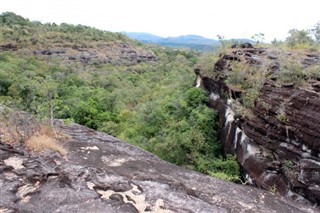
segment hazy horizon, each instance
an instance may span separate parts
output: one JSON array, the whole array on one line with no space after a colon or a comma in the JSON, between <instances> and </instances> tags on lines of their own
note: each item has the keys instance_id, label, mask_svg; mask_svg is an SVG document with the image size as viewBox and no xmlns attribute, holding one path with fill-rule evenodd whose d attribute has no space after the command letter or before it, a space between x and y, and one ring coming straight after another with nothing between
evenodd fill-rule
<instances>
[{"instance_id":1,"label":"hazy horizon","mask_svg":"<svg viewBox=\"0 0 320 213\"><path fill-rule=\"evenodd\" d=\"M1 4L0 13L10 11L29 19L32 21L40 21L43 23L61 23L80 24L89 26L104 30L115 32L142 32L164 37L172 37L184 35L197 35L208 38L217 39L217 35L223 35L226 39L237 38L245 38L250 39L255 33L264 33L267 42L276 39L284 40L288 35L288 31L293 28L302 29L311 29L320 19L320 15L318 11L320 4L319 0L296 1L292 2L271 0L258 2L253 0L244 0L240 1L232 0L225 2L220 1L200 0L178 1L168 0L156 1L138 0L134 1L126 0L115 0L105 1L93 0L89 1L83 0L58 0L54 1L40 0L0 0Z\"/></svg>"}]
</instances>

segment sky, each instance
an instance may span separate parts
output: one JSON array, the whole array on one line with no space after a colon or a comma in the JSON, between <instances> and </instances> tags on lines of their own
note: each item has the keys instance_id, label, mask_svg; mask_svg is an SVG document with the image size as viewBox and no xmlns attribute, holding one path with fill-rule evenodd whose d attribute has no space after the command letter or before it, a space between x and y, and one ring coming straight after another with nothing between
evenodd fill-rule
<instances>
[{"instance_id":1,"label":"sky","mask_svg":"<svg viewBox=\"0 0 320 213\"><path fill-rule=\"evenodd\" d=\"M115 32L145 32L165 37L171 36L188 35L199 35L204 37L217 39L217 35L223 35L226 39L237 38L251 38L254 34L261 33L265 34L265 41L269 42L275 38L283 41L288 35L288 31L293 28L300 29L311 29L320 19L320 0L218 0L109 0L0 0L0 13L8 11L15 13L31 20L58 24L63 23L88 25L100 29Z\"/></svg>"}]
</instances>

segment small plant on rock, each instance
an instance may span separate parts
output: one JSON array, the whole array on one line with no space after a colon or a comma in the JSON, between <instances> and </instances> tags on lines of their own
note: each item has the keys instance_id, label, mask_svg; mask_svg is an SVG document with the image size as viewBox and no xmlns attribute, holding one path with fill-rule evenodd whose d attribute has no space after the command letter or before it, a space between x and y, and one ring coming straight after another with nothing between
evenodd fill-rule
<instances>
[{"instance_id":1,"label":"small plant on rock","mask_svg":"<svg viewBox=\"0 0 320 213\"><path fill-rule=\"evenodd\" d=\"M274 194L278 193L277 192L277 188L275 184L269 187L269 191Z\"/></svg>"},{"instance_id":2,"label":"small plant on rock","mask_svg":"<svg viewBox=\"0 0 320 213\"><path fill-rule=\"evenodd\" d=\"M269 111L272 107L269 103L263 102L262 103L262 107L267 111Z\"/></svg>"},{"instance_id":3,"label":"small plant on rock","mask_svg":"<svg viewBox=\"0 0 320 213\"><path fill-rule=\"evenodd\" d=\"M284 123L288 123L289 121L289 120L284 112L279 113L277 116L276 116L279 121Z\"/></svg>"},{"instance_id":4,"label":"small plant on rock","mask_svg":"<svg viewBox=\"0 0 320 213\"><path fill-rule=\"evenodd\" d=\"M289 169L287 170L291 170L292 169L294 165L292 161L290 160L285 160L283 164L284 168Z\"/></svg>"}]
</instances>

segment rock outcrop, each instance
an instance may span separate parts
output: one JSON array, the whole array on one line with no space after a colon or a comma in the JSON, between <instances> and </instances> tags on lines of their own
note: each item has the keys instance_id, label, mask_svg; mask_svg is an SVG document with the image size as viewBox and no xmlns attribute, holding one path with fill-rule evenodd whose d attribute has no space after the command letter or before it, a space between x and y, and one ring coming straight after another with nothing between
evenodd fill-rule
<instances>
[{"instance_id":1,"label":"rock outcrop","mask_svg":"<svg viewBox=\"0 0 320 213\"><path fill-rule=\"evenodd\" d=\"M40 154L27 151L22 144L11 145L0 142L0 212L85 212L122 212L126 213L135 212L153 212L162 213L177 212L181 213L186 212L269 212L320 212L317 208L293 202L285 198L254 187L239 185L216 179L197 172L184 169L166 162L149 153L106 134L75 124L65 125L57 120L56 125L57 131L69 135L71 139L62 144L67 150L66 156L62 157L54 152L48 151ZM304 160L302 178L310 172L311 165L318 166L312 160Z\"/></svg>"},{"instance_id":2,"label":"rock outcrop","mask_svg":"<svg viewBox=\"0 0 320 213\"><path fill-rule=\"evenodd\" d=\"M305 69L311 66L320 65L319 55L296 52L287 53L261 48L246 47L235 48L229 53L224 55L215 63L214 68L210 73L204 73L196 69L198 85L204 87L210 94L210 105L219 111L220 130L219 134L226 154L231 153L236 154L239 164L241 165L244 181L252 185L269 190L274 190L281 194L300 201L308 200L318 205L320 205L320 102L319 83L320 79L316 77L309 79L298 71L300 70L291 64L283 65L284 62L289 63L300 60L301 68ZM227 82L235 63L241 63L245 65L239 68L248 73L257 71L264 72L266 78L260 88L259 93L251 110L244 107L243 98L247 91ZM283 69L298 69L290 77L294 78L299 77L303 82L298 83L294 81L279 81ZM242 112L238 113L240 108Z\"/></svg>"},{"instance_id":3,"label":"rock outcrop","mask_svg":"<svg viewBox=\"0 0 320 213\"><path fill-rule=\"evenodd\" d=\"M46 57L54 56L61 57L65 63L75 62L79 62L85 66L92 64L101 64L124 65L132 65L137 64L143 62L155 61L157 56L151 51L147 50L143 48L136 47L128 43L122 42L118 42L116 43L102 43L97 45L96 47L70 45L72 46L65 45L61 45L61 48L57 45L43 49L42 48L32 51L34 55Z\"/></svg>"},{"instance_id":4,"label":"rock outcrop","mask_svg":"<svg viewBox=\"0 0 320 213\"><path fill-rule=\"evenodd\" d=\"M137 47L128 43L122 42L116 43L106 43L100 44L96 47L78 46L70 45L72 46L55 44L55 46L50 47L43 47L39 46L37 49L33 50L33 55L46 59L53 56L62 59L63 62L67 64L77 62L83 66L87 66L93 64L97 65L101 64L124 65L132 65L137 64L143 62L151 62L157 60L155 53L151 51L144 48ZM20 50L18 46L14 44L8 43L10 44L0 45L0 51L6 51L10 50L15 51L21 51L22 53L26 53L24 48Z\"/></svg>"},{"instance_id":5,"label":"rock outcrop","mask_svg":"<svg viewBox=\"0 0 320 213\"><path fill-rule=\"evenodd\" d=\"M12 51L16 51L18 49L17 45L12 43L10 43L6 44L0 45L0 51L7 51L11 50Z\"/></svg>"}]
</instances>

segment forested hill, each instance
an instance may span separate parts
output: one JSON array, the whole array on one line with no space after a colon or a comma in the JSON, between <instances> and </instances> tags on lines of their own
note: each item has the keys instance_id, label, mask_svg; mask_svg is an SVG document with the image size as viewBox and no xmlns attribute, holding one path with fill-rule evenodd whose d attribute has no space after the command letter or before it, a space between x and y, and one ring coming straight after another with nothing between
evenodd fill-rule
<instances>
[{"instance_id":1,"label":"forested hill","mask_svg":"<svg viewBox=\"0 0 320 213\"><path fill-rule=\"evenodd\" d=\"M130 39L122 34L103 31L80 25L61 24L33 22L13 13L8 12L0 15L0 86L1 122L0 129L3 133L5 128L11 128L7 118L11 114L4 110L3 105L9 109L27 111L42 120L56 118L75 122L120 138L154 153L165 160L209 174L230 180L238 181L239 170L236 161L231 157L226 160L220 156L220 146L216 138L215 125L215 112L207 107L208 99L206 92L198 88L193 88L194 75L192 70L199 57L197 52L182 50L174 50L169 48L148 46ZM12 142L17 139L8 137L7 140Z\"/></svg>"},{"instance_id":2,"label":"forested hill","mask_svg":"<svg viewBox=\"0 0 320 213\"><path fill-rule=\"evenodd\" d=\"M81 62L83 66L91 64L123 64L125 65L138 63L142 61L151 61L156 59L154 53L138 46L136 42L119 33L112 33L81 25L76 26L64 23L60 25L52 23L42 24L39 22L32 22L12 13L4 13L1 17L1 49L4 50L10 49L24 51L33 55L56 56L66 62L75 61Z\"/></svg>"}]
</instances>

